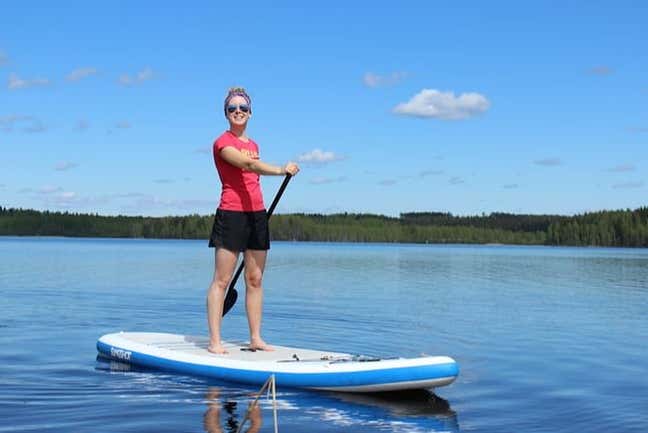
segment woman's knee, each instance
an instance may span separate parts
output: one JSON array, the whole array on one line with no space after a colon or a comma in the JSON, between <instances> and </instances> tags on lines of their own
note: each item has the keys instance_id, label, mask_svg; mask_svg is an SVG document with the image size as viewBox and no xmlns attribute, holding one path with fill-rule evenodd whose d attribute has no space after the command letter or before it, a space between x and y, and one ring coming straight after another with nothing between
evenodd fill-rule
<instances>
[{"instance_id":1,"label":"woman's knee","mask_svg":"<svg viewBox=\"0 0 648 433\"><path fill-rule=\"evenodd\" d=\"M221 278L216 278L214 279L213 279L209 287L208 292L211 294L222 294L226 291L229 281Z\"/></svg>"},{"instance_id":2,"label":"woman's knee","mask_svg":"<svg viewBox=\"0 0 648 433\"><path fill-rule=\"evenodd\" d=\"M246 271L245 278L246 286L252 289L260 289L262 285L262 281L263 273L259 270L255 270L251 271Z\"/></svg>"}]
</instances>

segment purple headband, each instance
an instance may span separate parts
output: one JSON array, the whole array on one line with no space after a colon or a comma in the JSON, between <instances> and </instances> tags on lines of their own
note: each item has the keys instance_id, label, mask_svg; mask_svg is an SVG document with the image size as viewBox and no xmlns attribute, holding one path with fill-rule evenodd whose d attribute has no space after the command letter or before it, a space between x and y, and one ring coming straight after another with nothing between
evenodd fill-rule
<instances>
[{"instance_id":1,"label":"purple headband","mask_svg":"<svg viewBox=\"0 0 648 433\"><path fill-rule=\"evenodd\" d=\"M243 97L246 101L247 103L250 107L250 114L251 112L251 100L250 98L244 90L240 90L236 90L230 91L226 97L224 103L224 110L226 117L227 115L227 107L229 102L233 97L238 96Z\"/></svg>"}]
</instances>

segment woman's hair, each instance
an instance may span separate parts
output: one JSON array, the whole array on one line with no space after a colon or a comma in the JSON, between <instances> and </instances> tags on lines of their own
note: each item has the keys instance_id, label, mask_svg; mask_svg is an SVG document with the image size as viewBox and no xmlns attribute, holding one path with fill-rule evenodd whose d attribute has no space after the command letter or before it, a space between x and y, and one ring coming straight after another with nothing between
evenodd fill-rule
<instances>
[{"instance_id":1,"label":"woman's hair","mask_svg":"<svg viewBox=\"0 0 648 433\"><path fill-rule=\"evenodd\" d=\"M250 107L250 114L251 112L251 100L244 87L231 87L228 91L224 101L224 112L227 117L227 107L231 99L236 96L240 96L244 98Z\"/></svg>"}]
</instances>

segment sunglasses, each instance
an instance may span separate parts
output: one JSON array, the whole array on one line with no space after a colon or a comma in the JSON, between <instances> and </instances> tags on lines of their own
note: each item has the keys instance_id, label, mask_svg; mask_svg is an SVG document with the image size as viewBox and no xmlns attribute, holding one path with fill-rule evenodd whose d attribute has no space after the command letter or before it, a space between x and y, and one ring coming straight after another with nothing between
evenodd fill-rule
<instances>
[{"instance_id":1,"label":"sunglasses","mask_svg":"<svg viewBox=\"0 0 648 433\"><path fill-rule=\"evenodd\" d=\"M239 105L228 105L226 109L229 114L234 113L237 109L244 113L249 113L250 109L249 105L245 104L241 104Z\"/></svg>"}]
</instances>

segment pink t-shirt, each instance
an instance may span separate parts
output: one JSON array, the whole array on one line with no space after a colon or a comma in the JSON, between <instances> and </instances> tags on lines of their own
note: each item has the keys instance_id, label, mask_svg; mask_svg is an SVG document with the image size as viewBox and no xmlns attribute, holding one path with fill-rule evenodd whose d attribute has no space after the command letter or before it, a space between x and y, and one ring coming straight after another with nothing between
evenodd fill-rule
<instances>
[{"instance_id":1,"label":"pink t-shirt","mask_svg":"<svg viewBox=\"0 0 648 433\"><path fill-rule=\"evenodd\" d=\"M241 169L226 162L220 155L222 149L230 146L237 149L246 155L254 159L259 159L259 153L258 146L254 141L249 138L247 143L241 140L229 131L227 131L215 140L213 147L213 155L215 163L222 185L221 199L219 209L235 211L261 211L265 209L258 174L247 170Z\"/></svg>"}]
</instances>

